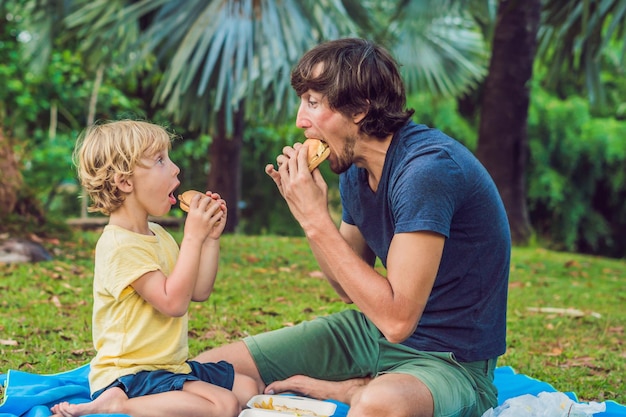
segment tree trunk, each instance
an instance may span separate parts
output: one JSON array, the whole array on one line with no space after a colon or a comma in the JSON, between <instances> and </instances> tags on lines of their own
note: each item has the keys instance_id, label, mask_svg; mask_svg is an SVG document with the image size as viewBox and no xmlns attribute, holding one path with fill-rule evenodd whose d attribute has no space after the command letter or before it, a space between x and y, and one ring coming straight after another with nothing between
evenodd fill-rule
<instances>
[{"instance_id":1,"label":"tree trunk","mask_svg":"<svg viewBox=\"0 0 626 417\"><path fill-rule=\"evenodd\" d=\"M479 132L479 140L476 154L492 176L502 197L509 218L513 244L527 244L532 231L526 201L526 185L525 178L528 154L527 121L530 90L529 86L537 44L536 39L540 20L541 0L501 0L499 4L489 71L484 87Z\"/></svg>"},{"instance_id":2,"label":"tree trunk","mask_svg":"<svg viewBox=\"0 0 626 417\"><path fill-rule=\"evenodd\" d=\"M18 200L18 193L22 186L23 180L18 164L13 151L11 140L4 133L0 126L0 230L5 222L1 220L14 211L16 205Z\"/></svg>"},{"instance_id":3,"label":"tree trunk","mask_svg":"<svg viewBox=\"0 0 626 417\"><path fill-rule=\"evenodd\" d=\"M233 115L234 119L232 134L228 134L223 110L219 112L217 119L218 121L209 151L209 172L207 184L207 190L219 193L226 202L228 207L228 219L225 228L225 232L235 232L240 217L238 204L241 199L241 152L243 141L244 122L243 111L240 105L240 110Z\"/></svg>"}]
</instances>

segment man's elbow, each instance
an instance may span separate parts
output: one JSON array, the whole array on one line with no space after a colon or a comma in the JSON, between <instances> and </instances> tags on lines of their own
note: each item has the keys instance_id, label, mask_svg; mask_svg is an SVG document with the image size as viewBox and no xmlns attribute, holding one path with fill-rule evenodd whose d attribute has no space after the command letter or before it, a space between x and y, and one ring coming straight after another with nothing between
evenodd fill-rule
<instances>
[{"instance_id":1,"label":"man's elbow","mask_svg":"<svg viewBox=\"0 0 626 417\"><path fill-rule=\"evenodd\" d=\"M351 298L344 294L345 295L340 295L341 300L346 304L353 304L353 302Z\"/></svg>"},{"instance_id":2,"label":"man's elbow","mask_svg":"<svg viewBox=\"0 0 626 417\"><path fill-rule=\"evenodd\" d=\"M381 330L385 338L391 343L401 343L407 339L412 335L416 328L416 324L411 323L407 322L399 322L390 326L384 331Z\"/></svg>"}]
</instances>

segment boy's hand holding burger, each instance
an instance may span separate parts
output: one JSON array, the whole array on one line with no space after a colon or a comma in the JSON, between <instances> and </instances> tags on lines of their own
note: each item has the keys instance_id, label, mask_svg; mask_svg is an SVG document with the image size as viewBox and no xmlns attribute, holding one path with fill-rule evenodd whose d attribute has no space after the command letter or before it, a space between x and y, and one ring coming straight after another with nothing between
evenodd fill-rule
<instances>
[{"instance_id":1,"label":"boy's hand holding burger","mask_svg":"<svg viewBox=\"0 0 626 417\"><path fill-rule=\"evenodd\" d=\"M178 196L180 207L185 212L190 213L191 210L195 210L203 206L201 203L204 198L211 199L206 206L203 214L206 214L209 218L210 230L208 236L214 239L219 238L225 226L227 213L227 209L225 201L221 199L220 194L208 192L206 194L195 190L188 190Z\"/></svg>"}]
</instances>

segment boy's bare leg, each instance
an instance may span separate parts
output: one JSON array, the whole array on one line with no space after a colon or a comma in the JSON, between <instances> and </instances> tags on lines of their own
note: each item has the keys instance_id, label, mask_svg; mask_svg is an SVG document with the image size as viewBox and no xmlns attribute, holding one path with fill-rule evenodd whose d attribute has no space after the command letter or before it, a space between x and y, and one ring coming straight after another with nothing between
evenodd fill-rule
<instances>
[{"instance_id":1,"label":"boy's bare leg","mask_svg":"<svg viewBox=\"0 0 626 417\"><path fill-rule=\"evenodd\" d=\"M193 360L203 363L216 362L223 360L232 364L237 374L246 375L254 379L258 387L258 392L263 392L265 385L261 378L255 363L246 345L241 340L233 343L208 350L198 355Z\"/></svg>"},{"instance_id":2,"label":"boy's bare leg","mask_svg":"<svg viewBox=\"0 0 626 417\"><path fill-rule=\"evenodd\" d=\"M95 414L99 413L106 414L113 414L123 408L123 404L129 400L124 392L121 388L115 387L105 391L97 398L91 402L78 404L71 404L67 402L64 402L54 405L51 409L53 416L60 416L67 417L80 416L88 414Z\"/></svg>"},{"instance_id":3,"label":"boy's bare leg","mask_svg":"<svg viewBox=\"0 0 626 417\"><path fill-rule=\"evenodd\" d=\"M232 391L237 398L241 407L244 408L249 400L254 396L261 393L260 389L258 385L254 379L246 375L236 373L234 379Z\"/></svg>"},{"instance_id":4,"label":"boy's bare leg","mask_svg":"<svg viewBox=\"0 0 626 417\"><path fill-rule=\"evenodd\" d=\"M54 416L63 417L78 417L90 414L126 414L136 417L170 417L174 415L178 417L236 417L241 410L238 400L232 392L223 388L200 381L189 381L185 383L182 391L173 391L128 399L124 392L119 388L112 388L106 391L95 400L88 403L78 404L60 403L51 408Z\"/></svg>"}]
</instances>

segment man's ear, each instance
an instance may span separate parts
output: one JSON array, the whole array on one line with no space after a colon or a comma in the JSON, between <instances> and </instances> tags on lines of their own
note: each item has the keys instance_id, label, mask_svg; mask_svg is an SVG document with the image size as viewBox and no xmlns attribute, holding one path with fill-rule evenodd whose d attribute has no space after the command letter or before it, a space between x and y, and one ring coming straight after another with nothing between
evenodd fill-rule
<instances>
[{"instance_id":1,"label":"man's ear","mask_svg":"<svg viewBox=\"0 0 626 417\"><path fill-rule=\"evenodd\" d=\"M352 115L353 123L357 124L361 122L365 117L367 114L369 110L369 107L370 103L368 99L367 102L367 107L362 110L361 112L355 113Z\"/></svg>"},{"instance_id":2,"label":"man's ear","mask_svg":"<svg viewBox=\"0 0 626 417\"><path fill-rule=\"evenodd\" d=\"M353 123L356 124L360 123L365 117L367 114L367 112L365 110L364 112L356 113L353 116Z\"/></svg>"},{"instance_id":3,"label":"man's ear","mask_svg":"<svg viewBox=\"0 0 626 417\"><path fill-rule=\"evenodd\" d=\"M126 176L122 174L118 173L114 175L114 182L117 188L123 192L126 193L130 193L133 189L133 184L131 180Z\"/></svg>"}]
</instances>

